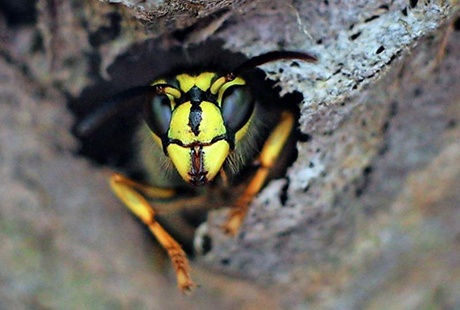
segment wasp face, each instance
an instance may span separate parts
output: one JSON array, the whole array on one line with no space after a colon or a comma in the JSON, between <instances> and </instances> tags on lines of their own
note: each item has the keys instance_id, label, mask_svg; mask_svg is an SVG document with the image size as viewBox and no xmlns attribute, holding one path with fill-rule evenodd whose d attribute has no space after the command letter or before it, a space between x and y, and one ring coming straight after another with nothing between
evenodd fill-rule
<instances>
[{"instance_id":1,"label":"wasp face","mask_svg":"<svg viewBox=\"0 0 460 310\"><path fill-rule=\"evenodd\" d=\"M220 76L215 73L205 72L197 75L182 74L175 76L172 83L166 83L166 80L158 80L152 85L162 85L164 91L151 97L144 108L147 123L154 135L156 141L161 144L165 154L169 157L179 173L186 182L195 185L203 185L212 180L221 169L231 151L237 146L239 138L244 134L254 109L254 101L244 79L237 77Z\"/></svg>"}]
</instances>

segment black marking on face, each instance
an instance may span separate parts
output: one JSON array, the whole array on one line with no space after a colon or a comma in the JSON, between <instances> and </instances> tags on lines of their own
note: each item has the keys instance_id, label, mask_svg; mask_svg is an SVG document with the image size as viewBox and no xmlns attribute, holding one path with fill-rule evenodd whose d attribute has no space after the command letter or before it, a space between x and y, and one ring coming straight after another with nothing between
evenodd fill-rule
<instances>
[{"instance_id":1,"label":"black marking on face","mask_svg":"<svg viewBox=\"0 0 460 310\"><path fill-rule=\"evenodd\" d=\"M199 135L200 131L199 127L202 119L202 109L200 105L192 102L192 105L190 111L189 117L189 121L188 125L190 126L192 132L197 136Z\"/></svg>"},{"instance_id":2,"label":"black marking on face","mask_svg":"<svg viewBox=\"0 0 460 310\"><path fill-rule=\"evenodd\" d=\"M204 92L196 86L193 86L189 91L187 94L189 95L191 103L194 104L198 104L203 100L203 96Z\"/></svg>"}]
</instances>

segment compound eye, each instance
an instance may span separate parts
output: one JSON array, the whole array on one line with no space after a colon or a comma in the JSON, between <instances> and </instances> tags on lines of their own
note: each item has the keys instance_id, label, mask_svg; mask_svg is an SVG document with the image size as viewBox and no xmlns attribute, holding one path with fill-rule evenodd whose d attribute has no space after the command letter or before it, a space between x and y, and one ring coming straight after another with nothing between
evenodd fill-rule
<instances>
[{"instance_id":1,"label":"compound eye","mask_svg":"<svg viewBox=\"0 0 460 310\"><path fill-rule=\"evenodd\" d=\"M246 124L250 117L253 111L254 107L254 100L252 96L251 92L248 86L234 85L236 86L231 86L224 91L221 107L223 118L227 127L236 132L240 129Z\"/></svg>"},{"instance_id":2,"label":"compound eye","mask_svg":"<svg viewBox=\"0 0 460 310\"><path fill-rule=\"evenodd\" d=\"M148 100L144 106L144 117L146 122L149 127L157 136L161 137L168 131L170 123L172 111L171 110L171 101L167 95L163 94L157 94L152 97Z\"/></svg>"}]
</instances>

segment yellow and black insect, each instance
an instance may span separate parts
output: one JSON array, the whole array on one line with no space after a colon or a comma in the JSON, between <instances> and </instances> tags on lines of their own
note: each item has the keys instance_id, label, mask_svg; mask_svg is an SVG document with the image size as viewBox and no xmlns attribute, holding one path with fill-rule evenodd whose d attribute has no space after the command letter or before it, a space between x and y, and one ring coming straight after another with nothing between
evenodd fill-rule
<instances>
[{"instance_id":1,"label":"yellow and black insect","mask_svg":"<svg viewBox=\"0 0 460 310\"><path fill-rule=\"evenodd\" d=\"M260 77L254 78L251 71L262 64L285 59L295 59L314 63L317 58L305 53L286 51L274 51L252 58L230 71L208 70L201 71L185 70L159 78L149 85L132 88L114 97L83 121L77 129L82 136L121 109L128 100L137 97L144 97L143 108L145 124L140 130L141 142L139 159L147 172L149 185L134 181L118 173L114 173L110 179L111 188L120 200L140 219L144 222L169 255L175 269L179 288L183 291L191 290L194 286L190 276L190 268L186 255L179 244L157 221L155 208L145 199L167 199L175 196L178 188L185 185L193 187L205 185L216 179L222 179L221 183L226 183L243 172L257 160L258 166L248 183L233 205L228 219L223 228L228 235L236 234L247 212L248 205L264 184L273 165L279 157L288 138L292 132L296 121L294 115L279 104L279 98L266 95L271 93L260 88Z\"/></svg>"}]
</instances>

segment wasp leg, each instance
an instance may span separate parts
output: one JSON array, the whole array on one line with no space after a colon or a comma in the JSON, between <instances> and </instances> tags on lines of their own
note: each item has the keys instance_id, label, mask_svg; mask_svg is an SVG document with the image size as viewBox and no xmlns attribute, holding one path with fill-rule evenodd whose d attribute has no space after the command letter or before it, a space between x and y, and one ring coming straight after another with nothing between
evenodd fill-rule
<instances>
[{"instance_id":1,"label":"wasp leg","mask_svg":"<svg viewBox=\"0 0 460 310\"><path fill-rule=\"evenodd\" d=\"M116 173L112 176L112 180L114 178L118 178L123 179L123 184L132 188L140 191L144 194L150 198L157 199L166 199L174 197L175 193L177 192L173 189L165 189L143 184L132 180L123 176L123 175Z\"/></svg>"},{"instance_id":2,"label":"wasp leg","mask_svg":"<svg viewBox=\"0 0 460 310\"><path fill-rule=\"evenodd\" d=\"M173 264L176 274L179 289L184 292L191 291L195 285L191 279L189 272L190 268L188 260L185 253L181 247L155 219L155 211L141 194L136 190L140 190L145 193L152 195L160 193L164 197L169 197L175 193L171 190L164 190L140 184L131 180L120 174L114 173L110 179L110 184L113 191L124 204L140 219L145 223L161 245L165 248Z\"/></svg>"},{"instance_id":3,"label":"wasp leg","mask_svg":"<svg viewBox=\"0 0 460 310\"><path fill-rule=\"evenodd\" d=\"M258 159L260 166L255 175L235 204L231 210L227 221L223 227L224 232L229 235L235 235L238 231L247 213L250 203L254 197L260 190L264 184L271 168L277 159L283 148L291 132L294 125L294 117L292 113L284 111L281 116L281 120L271 133L264 145Z\"/></svg>"}]
</instances>

